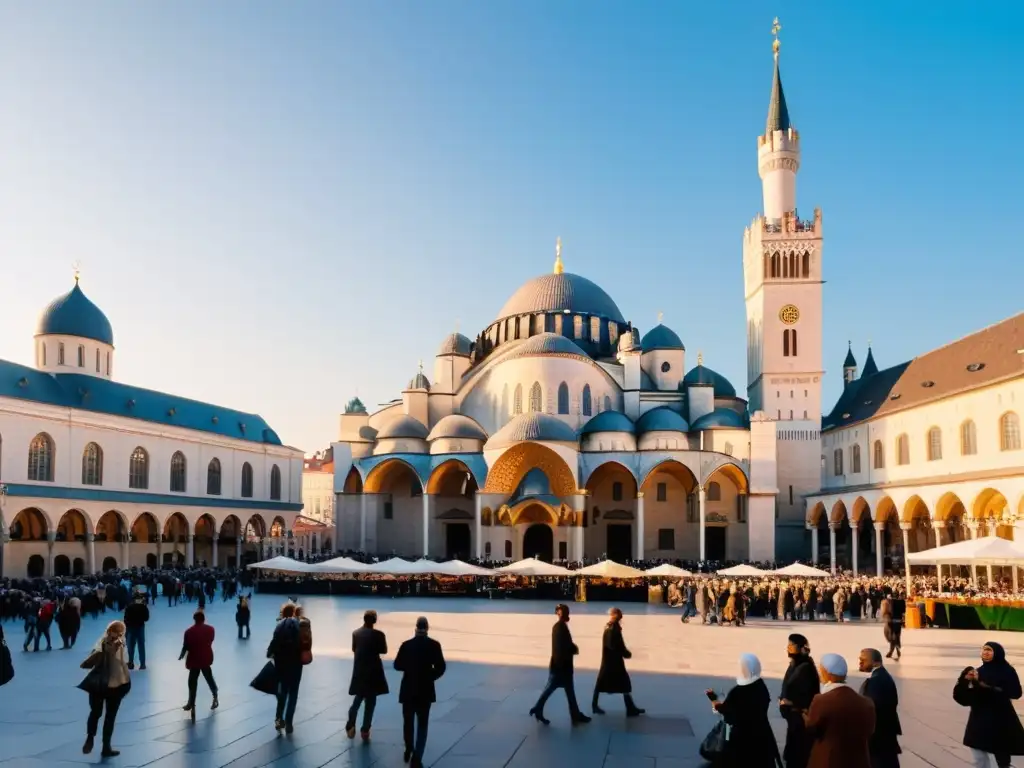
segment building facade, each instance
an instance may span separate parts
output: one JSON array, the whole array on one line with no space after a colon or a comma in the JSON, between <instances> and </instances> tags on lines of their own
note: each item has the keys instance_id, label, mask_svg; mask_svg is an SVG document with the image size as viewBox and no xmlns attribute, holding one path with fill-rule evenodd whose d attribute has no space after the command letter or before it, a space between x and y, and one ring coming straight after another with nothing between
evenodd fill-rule
<instances>
[{"instance_id":1,"label":"building facade","mask_svg":"<svg viewBox=\"0 0 1024 768\"><path fill-rule=\"evenodd\" d=\"M114 378L114 335L108 319L83 293L76 279L73 289L50 304L40 317L35 338L35 366L0 360L0 566L4 576L25 577L81 574L116 568L174 563L232 565L286 547L291 526L301 507L302 451L285 446L260 416L119 383Z\"/></svg>"},{"instance_id":2,"label":"building facade","mask_svg":"<svg viewBox=\"0 0 1024 768\"><path fill-rule=\"evenodd\" d=\"M333 459L330 450L304 460L302 479L303 518L328 526L334 526L334 504L335 500L334 485Z\"/></svg>"}]
</instances>

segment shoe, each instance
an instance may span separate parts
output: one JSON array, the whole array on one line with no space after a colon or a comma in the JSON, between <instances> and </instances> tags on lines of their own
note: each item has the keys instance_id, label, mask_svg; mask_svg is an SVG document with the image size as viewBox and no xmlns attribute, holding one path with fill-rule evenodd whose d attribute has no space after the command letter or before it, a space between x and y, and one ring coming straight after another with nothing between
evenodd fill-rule
<instances>
[{"instance_id":1,"label":"shoe","mask_svg":"<svg viewBox=\"0 0 1024 768\"><path fill-rule=\"evenodd\" d=\"M289 735L293 733L294 729L292 725L292 724L289 723L285 725L285 733Z\"/></svg>"},{"instance_id":2,"label":"shoe","mask_svg":"<svg viewBox=\"0 0 1024 768\"><path fill-rule=\"evenodd\" d=\"M355 724L346 724L345 729L346 735L349 739L353 739L355 736ZM407 757L406 761L409 759Z\"/></svg>"},{"instance_id":3,"label":"shoe","mask_svg":"<svg viewBox=\"0 0 1024 768\"><path fill-rule=\"evenodd\" d=\"M121 754L120 751L113 749L109 747L105 747L101 753L101 758L110 758L119 756Z\"/></svg>"},{"instance_id":4,"label":"shoe","mask_svg":"<svg viewBox=\"0 0 1024 768\"><path fill-rule=\"evenodd\" d=\"M581 713L579 713L573 717L572 720L573 725L590 723L593 719Z\"/></svg>"},{"instance_id":5,"label":"shoe","mask_svg":"<svg viewBox=\"0 0 1024 768\"><path fill-rule=\"evenodd\" d=\"M212 702L211 706L211 710L216 710L219 706L219 701L217 696L215 695Z\"/></svg>"},{"instance_id":6,"label":"shoe","mask_svg":"<svg viewBox=\"0 0 1024 768\"><path fill-rule=\"evenodd\" d=\"M550 721L544 717L542 712L535 707L529 711L530 716L532 716L539 722L544 725L549 725Z\"/></svg>"},{"instance_id":7,"label":"shoe","mask_svg":"<svg viewBox=\"0 0 1024 768\"><path fill-rule=\"evenodd\" d=\"M646 710L642 708L634 708L626 711L626 717L636 717L645 714Z\"/></svg>"},{"instance_id":8,"label":"shoe","mask_svg":"<svg viewBox=\"0 0 1024 768\"><path fill-rule=\"evenodd\" d=\"M146 670L146 666L145 664L141 664L139 668L140 671L144 671Z\"/></svg>"},{"instance_id":9,"label":"shoe","mask_svg":"<svg viewBox=\"0 0 1024 768\"><path fill-rule=\"evenodd\" d=\"M280 719L275 719L274 726L277 731L280 731L284 729L284 722Z\"/></svg>"},{"instance_id":10,"label":"shoe","mask_svg":"<svg viewBox=\"0 0 1024 768\"><path fill-rule=\"evenodd\" d=\"M129 670L133 670L135 669L135 665L134 662L128 662L127 667Z\"/></svg>"},{"instance_id":11,"label":"shoe","mask_svg":"<svg viewBox=\"0 0 1024 768\"><path fill-rule=\"evenodd\" d=\"M603 715L607 713L595 703L592 707L593 714L598 715Z\"/></svg>"},{"instance_id":12,"label":"shoe","mask_svg":"<svg viewBox=\"0 0 1024 768\"><path fill-rule=\"evenodd\" d=\"M83 745L82 750L83 754L89 754L92 752L94 745L94 736L88 735Z\"/></svg>"},{"instance_id":13,"label":"shoe","mask_svg":"<svg viewBox=\"0 0 1024 768\"><path fill-rule=\"evenodd\" d=\"M195 706L194 703L186 703L186 705L184 705L182 709L187 712L190 711L194 710Z\"/></svg>"},{"instance_id":14,"label":"shoe","mask_svg":"<svg viewBox=\"0 0 1024 768\"><path fill-rule=\"evenodd\" d=\"M363 742L367 742L370 741L370 729L365 729L360 731L360 735Z\"/></svg>"},{"instance_id":15,"label":"shoe","mask_svg":"<svg viewBox=\"0 0 1024 768\"><path fill-rule=\"evenodd\" d=\"M412 751L410 748L406 747L403 754L403 762L409 763L412 755Z\"/></svg>"}]
</instances>

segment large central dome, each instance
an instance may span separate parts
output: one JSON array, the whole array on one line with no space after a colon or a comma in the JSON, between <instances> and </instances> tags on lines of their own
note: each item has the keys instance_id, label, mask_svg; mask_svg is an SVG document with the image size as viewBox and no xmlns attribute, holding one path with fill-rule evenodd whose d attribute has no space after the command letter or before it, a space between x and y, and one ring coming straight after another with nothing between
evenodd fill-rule
<instances>
[{"instance_id":1,"label":"large central dome","mask_svg":"<svg viewBox=\"0 0 1024 768\"><path fill-rule=\"evenodd\" d=\"M546 274L533 278L521 286L509 299L498 314L496 321L507 317L537 312L565 312L594 315L625 324L625 320L616 304L604 290L591 281L581 276L564 272L553 274Z\"/></svg>"}]
</instances>

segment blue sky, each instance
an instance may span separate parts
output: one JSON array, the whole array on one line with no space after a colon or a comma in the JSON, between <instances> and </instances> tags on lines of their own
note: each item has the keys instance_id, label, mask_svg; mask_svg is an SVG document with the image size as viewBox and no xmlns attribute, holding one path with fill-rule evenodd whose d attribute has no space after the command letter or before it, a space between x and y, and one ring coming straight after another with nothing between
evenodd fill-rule
<instances>
[{"instance_id":1,"label":"blue sky","mask_svg":"<svg viewBox=\"0 0 1024 768\"><path fill-rule=\"evenodd\" d=\"M82 289L107 312L116 332L118 380L262 413L286 441L312 452L337 437L337 414L353 394L372 404L392 398L456 325L471 337L484 328L518 284L551 268L555 237L562 236L566 268L601 284L643 332L663 313L690 350L744 389L746 355L741 269L741 231L761 207L755 139L764 126L771 77L770 16L782 17L782 71L790 112L804 143L797 198L802 215L824 210L826 403L838 396L847 338L861 359L869 338L881 367L894 364L1021 310L1020 181L1024 171L1022 63L1013 46L1024 15L1019 3L727 3L461 0L279 3L268 0L157 3L65 2L0 4L0 357L31 363L34 323L42 306L72 286L72 262L82 262Z\"/></svg>"}]
</instances>

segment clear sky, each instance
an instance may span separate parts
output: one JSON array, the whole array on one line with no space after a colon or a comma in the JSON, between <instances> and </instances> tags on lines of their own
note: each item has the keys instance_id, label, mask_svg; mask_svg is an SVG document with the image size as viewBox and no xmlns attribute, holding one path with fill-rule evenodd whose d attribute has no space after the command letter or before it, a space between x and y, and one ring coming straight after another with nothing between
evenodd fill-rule
<instances>
[{"instance_id":1,"label":"clear sky","mask_svg":"<svg viewBox=\"0 0 1024 768\"><path fill-rule=\"evenodd\" d=\"M690 351L744 389L746 355L741 269L741 231L761 207L755 138L764 127L771 78L771 16L782 17L782 71L790 112L804 144L797 198L801 216L824 210L826 404L838 396L847 338L861 361L870 338L880 367L894 364L1021 310L1024 69L1018 46L1024 3L799 3L536 0L342 2L235 0L152 3L49 1L0 3L0 357L30 364L35 319L47 302L72 286L72 262L82 262L82 287L114 324L118 380L261 413L287 442L311 452L337 438L337 414L355 393L371 406L398 395L423 358L429 376L436 347L455 326L475 337L520 283L551 268L556 235L562 237L566 268L601 284L642 332L663 315Z\"/></svg>"}]
</instances>

